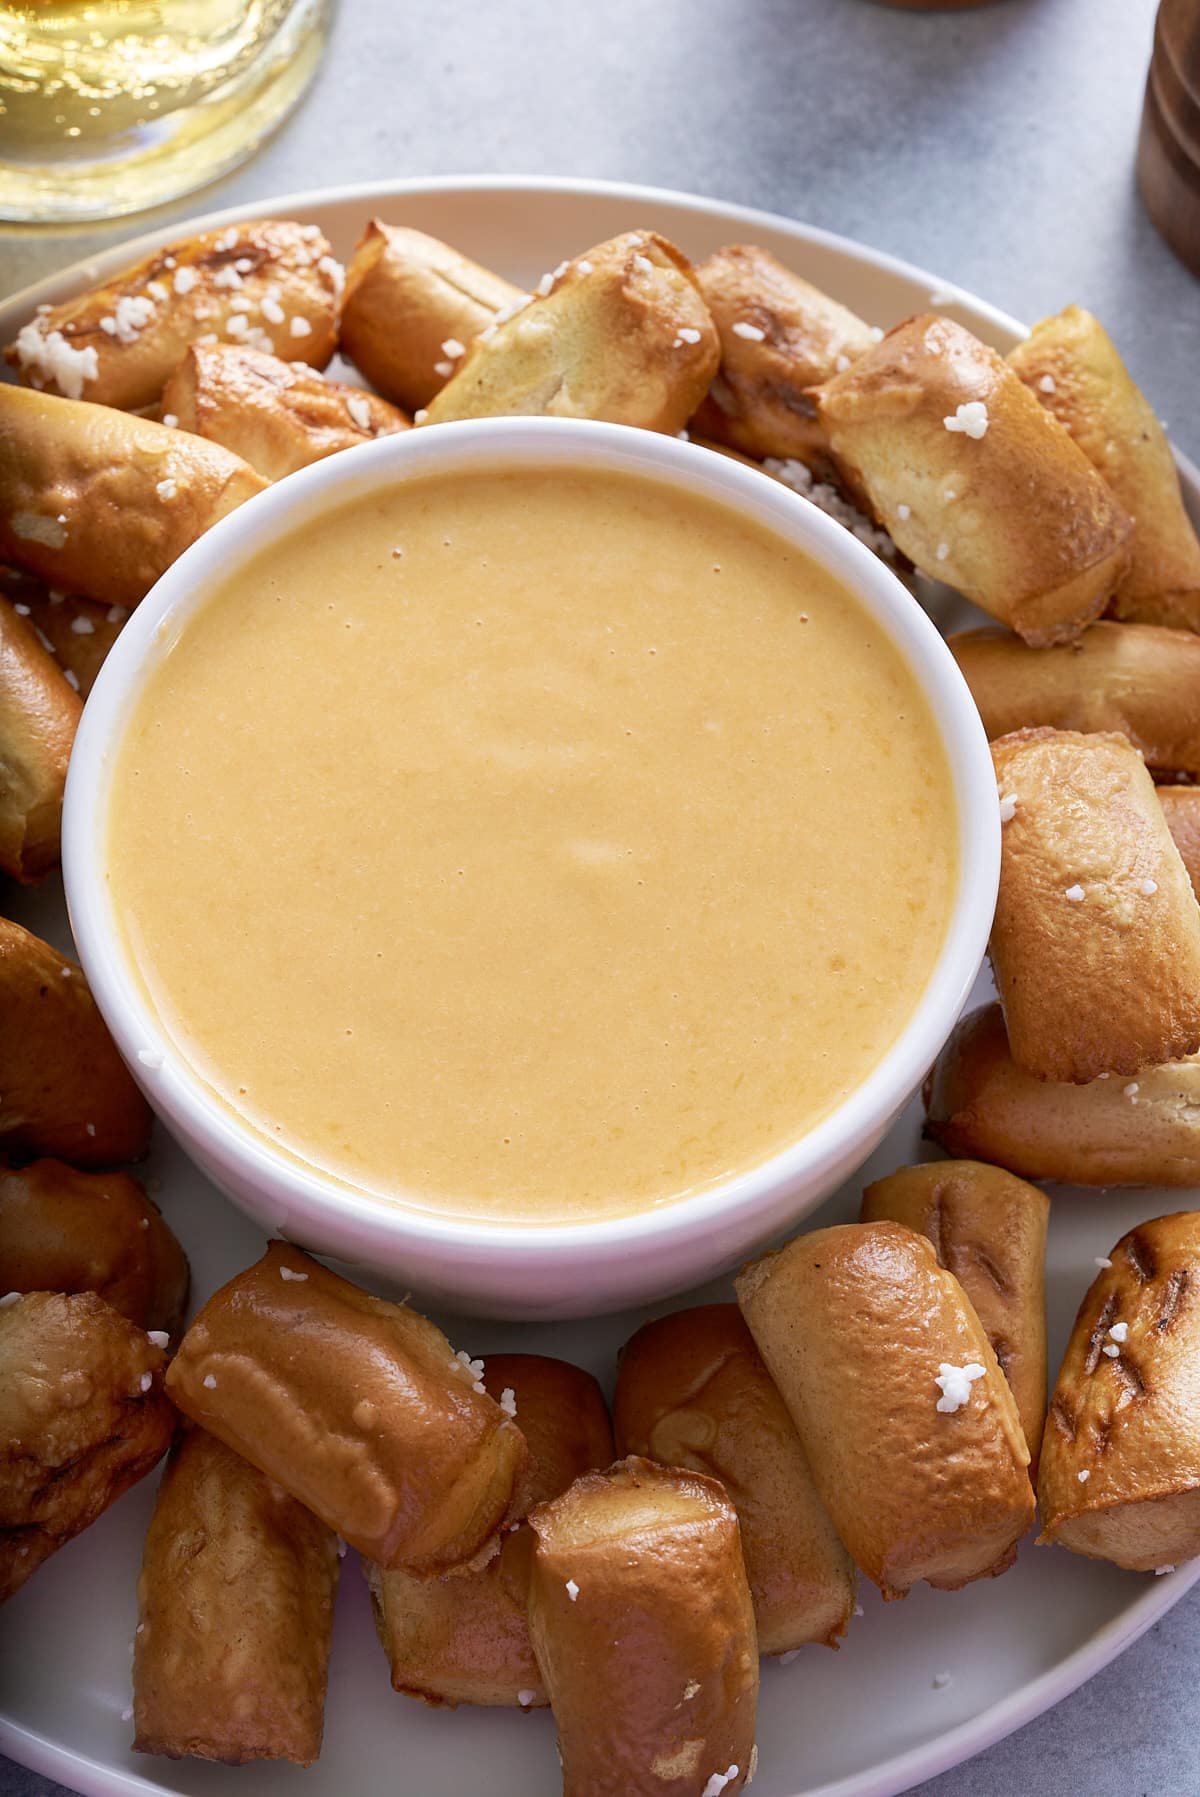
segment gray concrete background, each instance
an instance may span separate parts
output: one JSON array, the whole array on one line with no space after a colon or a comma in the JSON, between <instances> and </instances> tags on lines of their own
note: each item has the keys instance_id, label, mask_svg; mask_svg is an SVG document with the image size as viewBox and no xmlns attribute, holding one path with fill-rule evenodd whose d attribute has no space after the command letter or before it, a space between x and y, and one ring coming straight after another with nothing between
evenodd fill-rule
<instances>
[{"instance_id":1,"label":"gray concrete background","mask_svg":"<svg viewBox=\"0 0 1200 1797\"><path fill-rule=\"evenodd\" d=\"M312 185L428 174L491 172L593 176L663 185L780 211L899 254L1029 320L1078 299L1102 317L1180 446L1200 458L1200 284L1169 254L1140 209L1131 168L1154 13L1153 0L1011 0L968 13L895 12L865 0L570 0L343 0L330 52L306 103L254 160L229 179L158 214L67 232L0 231L0 289L7 291L160 220ZM1136 1646L1067 1702L964 1767L920 1788L930 1797L1197 1797L1200 1792L1200 1588ZM0 1760L2 1797L47 1797L59 1788Z\"/></svg>"}]
</instances>

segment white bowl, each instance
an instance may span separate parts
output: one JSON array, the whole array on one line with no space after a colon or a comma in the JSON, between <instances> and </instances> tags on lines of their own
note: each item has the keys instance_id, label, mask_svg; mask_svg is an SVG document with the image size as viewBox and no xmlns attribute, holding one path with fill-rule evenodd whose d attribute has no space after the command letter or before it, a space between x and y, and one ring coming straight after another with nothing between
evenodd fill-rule
<instances>
[{"instance_id":1,"label":"white bowl","mask_svg":"<svg viewBox=\"0 0 1200 1797\"><path fill-rule=\"evenodd\" d=\"M877 1145L934 1060L971 989L987 942L999 875L999 818L990 754L974 703L940 635L900 582L852 535L807 501L749 467L688 443L624 427L567 420L493 419L406 433L327 459L276 485L226 518L181 557L138 608L110 654L84 712L70 765L63 828L63 867L70 915L84 970L113 1035L153 1108L208 1177L265 1228L461 1310L532 1320L612 1310L679 1291L731 1265L809 1212L846 1179ZM113 911L105 865L106 815L117 745L140 697L143 681L211 589L303 520L413 476L495 468L551 465L642 474L720 503L795 544L845 584L900 649L936 717L954 784L959 835L958 886L942 951L905 1029L866 1078L835 1110L783 1152L713 1189L645 1214L594 1222L536 1226L451 1218L389 1204L294 1162L223 1106L164 1035L130 966Z\"/></svg>"}]
</instances>

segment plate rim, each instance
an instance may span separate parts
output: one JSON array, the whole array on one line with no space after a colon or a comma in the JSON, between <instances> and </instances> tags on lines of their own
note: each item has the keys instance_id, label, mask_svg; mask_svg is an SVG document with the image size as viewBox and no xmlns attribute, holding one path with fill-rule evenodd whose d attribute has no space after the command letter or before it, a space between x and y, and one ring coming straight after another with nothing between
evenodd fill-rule
<instances>
[{"instance_id":1,"label":"plate rim","mask_svg":"<svg viewBox=\"0 0 1200 1797\"><path fill-rule=\"evenodd\" d=\"M557 176L459 173L339 184L298 190L179 217L73 262L0 300L0 333L8 334L14 318L85 282L89 284L179 236L251 218L353 204L391 203L405 198L457 193L466 198L495 194L618 200L635 205L665 205L709 220L762 228L870 265L964 304L1015 340L1028 335L1028 326L963 287L941 280L914 263L841 234L769 210L664 187L604 179ZM992 1705L921 1744L892 1755L868 1770L794 1792L792 1797L894 1797L974 1757L1052 1708L1120 1655L1181 1600L1200 1578L1200 1558L1160 1578L1062 1659ZM17 1763L91 1797L169 1797L170 1788L138 1772L111 1765L56 1742L0 1710L0 1750ZM1172 442L1172 451L1193 507L1200 506L1200 467Z\"/></svg>"}]
</instances>

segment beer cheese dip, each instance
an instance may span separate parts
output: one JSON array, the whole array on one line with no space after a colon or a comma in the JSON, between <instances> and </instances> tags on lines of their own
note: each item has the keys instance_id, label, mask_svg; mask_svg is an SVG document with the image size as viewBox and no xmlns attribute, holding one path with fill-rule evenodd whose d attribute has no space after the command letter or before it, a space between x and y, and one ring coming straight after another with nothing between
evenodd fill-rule
<instances>
[{"instance_id":1,"label":"beer cheese dip","mask_svg":"<svg viewBox=\"0 0 1200 1797\"><path fill-rule=\"evenodd\" d=\"M904 1028L933 969L953 908L958 875L954 795L940 735L902 655L843 586L785 540L706 499L633 475L575 472L568 466L409 480L303 525L204 599L149 675L115 753L107 842L108 881L129 956L164 1032L222 1101L293 1158L387 1202L486 1220L591 1221L671 1203L750 1169L797 1140L859 1083Z\"/></svg>"}]
</instances>

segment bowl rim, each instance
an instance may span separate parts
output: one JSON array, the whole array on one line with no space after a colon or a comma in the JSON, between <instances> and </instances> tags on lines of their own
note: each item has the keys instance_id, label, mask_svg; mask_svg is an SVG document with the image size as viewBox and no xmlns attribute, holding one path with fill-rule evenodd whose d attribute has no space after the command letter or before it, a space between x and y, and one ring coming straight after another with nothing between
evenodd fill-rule
<instances>
[{"instance_id":1,"label":"bowl rim","mask_svg":"<svg viewBox=\"0 0 1200 1797\"><path fill-rule=\"evenodd\" d=\"M69 915L85 975L114 1039L157 1114L227 1168L233 1167L286 1211L288 1231L352 1230L358 1243L483 1251L495 1270L534 1257L545 1266L617 1247L649 1250L712 1230L715 1262L722 1224L762 1219L763 1233L788 1222L786 1193L793 1193L792 1222L813 1206L803 1195L861 1141L864 1157L937 1057L972 988L986 946L999 879L1000 823L990 749L970 692L936 626L895 575L854 535L811 502L756 468L690 442L630 427L577 419L508 417L463 421L391 435L315 463L268 488L226 516L189 547L137 606L106 660L84 709L68 771L63 816L63 871ZM956 896L933 969L904 1027L866 1077L805 1134L752 1168L702 1191L614 1217L548 1223L479 1217L416 1207L353 1185L278 1148L216 1095L167 1036L125 956L104 869L107 804L119 744L150 670L159 664L206 595L295 525L404 480L495 466L499 456L510 466L591 467L642 476L713 500L786 538L843 582L896 646L918 682L941 736L955 791L959 850Z\"/></svg>"}]
</instances>

